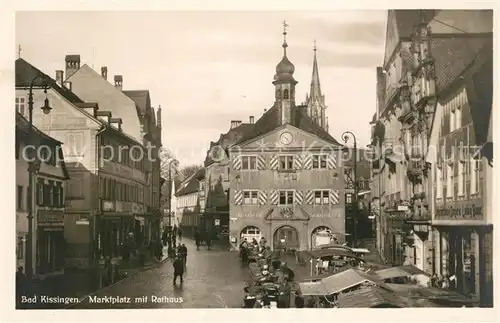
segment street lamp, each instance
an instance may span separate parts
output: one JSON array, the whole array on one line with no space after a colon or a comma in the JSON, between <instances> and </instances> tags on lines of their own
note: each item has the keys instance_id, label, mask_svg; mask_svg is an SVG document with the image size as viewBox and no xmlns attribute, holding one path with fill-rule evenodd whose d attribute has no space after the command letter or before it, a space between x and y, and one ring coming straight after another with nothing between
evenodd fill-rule
<instances>
[{"instance_id":1,"label":"street lamp","mask_svg":"<svg viewBox=\"0 0 500 323\"><path fill-rule=\"evenodd\" d=\"M168 212L169 226L170 236L167 241L168 245L168 250L167 252L169 256L173 254L172 243L172 233L173 235L171 219L172 217L172 196L175 192L172 191L173 184L172 173L172 165L174 162L177 166L180 163L175 159L171 159L169 163L168 162L169 180L169 198L168 196L169 202Z\"/></svg>"},{"instance_id":2,"label":"street lamp","mask_svg":"<svg viewBox=\"0 0 500 323\"><path fill-rule=\"evenodd\" d=\"M26 275L31 278L33 274L33 265L32 261L33 249L32 242L33 244L33 175L40 169L40 164L38 160L38 156L33 157L30 149L28 167L28 199L27 203L28 211L28 231L26 251ZM38 75L30 82L28 98L28 120L29 124L28 131L28 141L31 146L36 142L32 139L33 118L33 107L34 103L33 98L33 88L37 79L45 79L45 75ZM44 114L49 114L51 110L47 96L47 90L51 86L43 83L46 80L42 80L42 87L46 96L44 104L41 108Z\"/></svg>"},{"instance_id":3,"label":"street lamp","mask_svg":"<svg viewBox=\"0 0 500 323\"><path fill-rule=\"evenodd\" d=\"M358 195L357 162L357 143L356 136L350 131L345 131L341 136L343 141L346 143L351 139L353 140L354 144L354 167L353 174L354 178L353 180L354 198L350 199L353 207L353 246L356 247L357 245L357 215L358 217L357 211L358 207L357 200Z\"/></svg>"}]
</instances>

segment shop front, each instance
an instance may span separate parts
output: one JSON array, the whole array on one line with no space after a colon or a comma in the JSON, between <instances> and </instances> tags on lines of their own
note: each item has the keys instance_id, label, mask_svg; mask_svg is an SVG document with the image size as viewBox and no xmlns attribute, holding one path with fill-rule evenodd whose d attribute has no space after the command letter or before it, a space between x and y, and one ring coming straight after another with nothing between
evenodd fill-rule
<instances>
[{"instance_id":1,"label":"shop front","mask_svg":"<svg viewBox=\"0 0 500 323\"><path fill-rule=\"evenodd\" d=\"M200 230L206 232L210 232L216 242L225 245L229 245L229 209L226 205L226 207L215 207L208 209L206 209L204 214L200 218Z\"/></svg>"},{"instance_id":2,"label":"shop front","mask_svg":"<svg viewBox=\"0 0 500 323\"><path fill-rule=\"evenodd\" d=\"M56 272L64 269L65 261L65 250L64 227L64 211L58 210L39 209L37 212L36 250L36 272L39 274L46 274Z\"/></svg>"},{"instance_id":3,"label":"shop front","mask_svg":"<svg viewBox=\"0 0 500 323\"><path fill-rule=\"evenodd\" d=\"M459 293L479 299L483 305L487 306L493 302L492 248L492 226L483 225L483 208L477 204L467 203L456 204L450 207L437 209L433 226L437 231L439 236L438 253L438 274L449 277L452 282L451 286Z\"/></svg>"},{"instance_id":4,"label":"shop front","mask_svg":"<svg viewBox=\"0 0 500 323\"><path fill-rule=\"evenodd\" d=\"M131 203L123 202L107 201L101 200L101 214L96 221L96 237L97 243L96 248L98 253L97 258L109 257L113 258L121 256L122 252L121 244L122 244L128 236L133 235L137 246L139 246L138 242L141 237L137 229L137 222L133 216Z\"/></svg>"}]
</instances>

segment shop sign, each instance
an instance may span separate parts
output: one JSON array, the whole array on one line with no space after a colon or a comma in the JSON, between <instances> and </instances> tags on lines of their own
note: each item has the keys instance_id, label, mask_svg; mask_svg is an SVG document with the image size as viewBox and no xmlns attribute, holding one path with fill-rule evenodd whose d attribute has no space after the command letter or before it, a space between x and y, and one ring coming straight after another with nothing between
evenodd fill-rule
<instances>
[{"instance_id":1,"label":"shop sign","mask_svg":"<svg viewBox=\"0 0 500 323\"><path fill-rule=\"evenodd\" d=\"M481 220L483 217L483 213L482 206L475 206L474 204L470 206L454 207L439 209L436 212L435 218L441 220L445 220L443 219L449 220L449 219L453 220L466 219Z\"/></svg>"},{"instance_id":2,"label":"shop sign","mask_svg":"<svg viewBox=\"0 0 500 323\"><path fill-rule=\"evenodd\" d=\"M398 205L397 207L397 211L408 211L408 209L409 209L407 205Z\"/></svg>"},{"instance_id":3,"label":"shop sign","mask_svg":"<svg viewBox=\"0 0 500 323\"><path fill-rule=\"evenodd\" d=\"M37 220L38 224L53 224L58 223L62 224L64 220L64 213L63 211L53 210L38 210L37 215Z\"/></svg>"},{"instance_id":4,"label":"shop sign","mask_svg":"<svg viewBox=\"0 0 500 323\"><path fill-rule=\"evenodd\" d=\"M429 231L429 226L425 224L415 224L417 225L413 225L413 229L415 232L422 233L428 233Z\"/></svg>"},{"instance_id":5,"label":"shop sign","mask_svg":"<svg viewBox=\"0 0 500 323\"><path fill-rule=\"evenodd\" d=\"M115 211L115 205L113 201L110 201L102 200L102 211L108 212L111 211Z\"/></svg>"}]
</instances>

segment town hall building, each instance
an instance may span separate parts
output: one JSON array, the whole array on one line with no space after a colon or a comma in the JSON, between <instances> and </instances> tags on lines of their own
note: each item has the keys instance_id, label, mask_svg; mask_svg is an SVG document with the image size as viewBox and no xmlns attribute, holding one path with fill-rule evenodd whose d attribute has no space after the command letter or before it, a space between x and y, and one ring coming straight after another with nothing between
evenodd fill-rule
<instances>
[{"instance_id":1,"label":"town hall building","mask_svg":"<svg viewBox=\"0 0 500 323\"><path fill-rule=\"evenodd\" d=\"M295 68L287 56L286 28L285 30L283 48L284 54L276 69L273 83L275 88L275 101L272 107L242 133L241 138L228 148L230 160L229 167L229 226L231 247L236 249L243 239L251 240L265 238L273 249L285 248L290 249L303 250L334 241L341 242L345 241L345 224L344 177L340 158L342 145L329 134L324 97L321 93L315 50L313 66L313 78L310 91L305 104L295 105L295 87L298 82L293 77Z\"/></svg>"}]
</instances>

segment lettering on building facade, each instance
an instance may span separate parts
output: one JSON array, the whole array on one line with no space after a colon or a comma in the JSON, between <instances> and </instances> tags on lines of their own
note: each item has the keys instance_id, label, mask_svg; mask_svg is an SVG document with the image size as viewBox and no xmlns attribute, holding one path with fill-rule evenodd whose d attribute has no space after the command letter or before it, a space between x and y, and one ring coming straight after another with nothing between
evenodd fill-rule
<instances>
[{"instance_id":1,"label":"lettering on building facade","mask_svg":"<svg viewBox=\"0 0 500 323\"><path fill-rule=\"evenodd\" d=\"M483 220L483 210L482 206L477 206L473 204L468 206L455 207L443 208L437 210L435 216L435 220L457 220L462 219Z\"/></svg>"}]
</instances>

